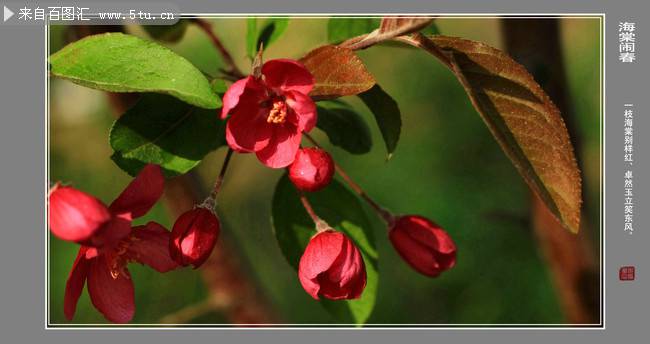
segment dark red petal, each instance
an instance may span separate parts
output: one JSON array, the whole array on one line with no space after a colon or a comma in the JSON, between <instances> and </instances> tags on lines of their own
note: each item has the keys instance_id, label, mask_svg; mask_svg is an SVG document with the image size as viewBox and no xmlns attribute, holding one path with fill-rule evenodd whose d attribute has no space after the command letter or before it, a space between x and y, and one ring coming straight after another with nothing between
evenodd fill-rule
<instances>
[{"instance_id":1,"label":"dark red petal","mask_svg":"<svg viewBox=\"0 0 650 344\"><path fill-rule=\"evenodd\" d=\"M233 112L233 116L228 120L226 128L226 140L231 148L239 152L255 152L267 146L272 133L272 129L270 124L265 121L269 111L260 107L258 103L254 102L240 104Z\"/></svg>"},{"instance_id":2,"label":"dark red petal","mask_svg":"<svg viewBox=\"0 0 650 344\"><path fill-rule=\"evenodd\" d=\"M277 90L288 91L296 91L307 95L313 88L314 84L314 78L310 72L299 62L291 59L276 59L268 61L263 65L262 70L266 84L268 86Z\"/></svg>"},{"instance_id":3,"label":"dark red petal","mask_svg":"<svg viewBox=\"0 0 650 344\"><path fill-rule=\"evenodd\" d=\"M179 216L173 227L169 243L169 250L172 258L178 263L184 266L192 264L196 269L208 259L214 248L217 242L220 231L220 223L218 217L212 211L199 207L188 211Z\"/></svg>"},{"instance_id":4,"label":"dark red petal","mask_svg":"<svg viewBox=\"0 0 650 344\"><path fill-rule=\"evenodd\" d=\"M274 127L272 136L267 146L257 152L257 157L262 163L271 168L282 168L291 164L294 160L300 145L302 134L294 127L287 123L283 125Z\"/></svg>"},{"instance_id":5,"label":"dark red petal","mask_svg":"<svg viewBox=\"0 0 650 344\"><path fill-rule=\"evenodd\" d=\"M180 266L171 258L169 250L169 244L170 232L166 230L163 226L155 222L150 222L143 226L138 226L133 228L129 244L127 256L136 261L149 266L159 272L167 272Z\"/></svg>"},{"instance_id":6,"label":"dark red petal","mask_svg":"<svg viewBox=\"0 0 650 344\"><path fill-rule=\"evenodd\" d=\"M114 277L111 273L106 256L100 255L91 262L88 277L88 288L91 300L94 306L110 321L116 323L127 323L132 319L135 312L134 293L134 288L133 283L126 269Z\"/></svg>"},{"instance_id":7,"label":"dark red petal","mask_svg":"<svg viewBox=\"0 0 650 344\"><path fill-rule=\"evenodd\" d=\"M164 178L160 166L152 164L147 164L109 207L114 214L122 214L127 213L131 215L131 218L137 218L142 216L148 212L162 195L164 188Z\"/></svg>"},{"instance_id":8,"label":"dark red petal","mask_svg":"<svg viewBox=\"0 0 650 344\"><path fill-rule=\"evenodd\" d=\"M244 93L251 93L258 94L263 92L263 86L256 80L250 76L243 79L238 80L230 86L224 95L223 100L223 106L221 112L221 118L225 119L230 111L236 107L239 104L240 98Z\"/></svg>"},{"instance_id":9,"label":"dark red petal","mask_svg":"<svg viewBox=\"0 0 650 344\"><path fill-rule=\"evenodd\" d=\"M118 215L113 215L110 220L106 223L89 239L80 243L87 246L102 248L108 247L116 243L120 240L128 236L131 232L131 215L128 213L124 214Z\"/></svg>"},{"instance_id":10,"label":"dark red petal","mask_svg":"<svg viewBox=\"0 0 650 344\"><path fill-rule=\"evenodd\" d=\"M404 260L416 270L421 273L433 277L438 276L443 270L436 258L436 256L431 248L418 241L414 240L406 231L397 229L389 231L389 238L397 251Z\"/></svg>"},{"instance_id":11,"label":"dark red petal","mask_svg":"<svg viewBox=\"0 0 650 344\"><path fill-rule=\"evenodd\" d=\"M56 236L64 240L78 242L84 241L89 238L99 230L111 217L109 210L101 201L90 195L71 187L57 185L50 193L49 198L49 225L52 233Z\"/></svg>"},{"instance_id":12,"label":"dark red petal","mask_svg":"<svg viewBox=\"0 0 650 344\"><path fill-rule=\"evenodd\" d=\"M64 299L64 315L68 320L72 320L76 310L76 306L85 284L88 273L88 269L90 265L90 261L85 258L87 248L82 246L79 250L67 280Z\"/></svg>"},{"instance_id":13,"label":"dark red petal","mask_svg":"<svg viewBox=\"0 0 650 344\"><path fill-rule=\"evenodd\" d=\"M303 93L294 91L285 92L287 105L295 112L298 129L301 131L309 132L316 125L317 119L317 113L316 106L311 97L310 97Z\"/></svg>"},{"instance_id":14,"label":"dark red petal","mask_svg":"<svg viewBox=\"0 0 650 344\"><path fill-rule=\"evenodd\" d=\"M449 254L456 251L456 247L453 241L446 231L443 230L439 225L424 217L416 215L409 215L405 216L401 216L398 221L398 225L402 228L415 240L443 254Z\"/></svg>"},{"instance_id":15,"label":"dark red petal","mask_svg":"<svg viewBox=\"0 0 650 344\"><path fill-rule=\"evenodd\" d=\"M318 280L318 276L329 269L338 257L342 249L344 238L342 233L331 231L326 231L318 234L311 239L306 248L300 260L299 264L298 273L301 284L307 293L311 295L314 299L319 299L319 294L321 286Z\"/></svg>"}]
</instances>

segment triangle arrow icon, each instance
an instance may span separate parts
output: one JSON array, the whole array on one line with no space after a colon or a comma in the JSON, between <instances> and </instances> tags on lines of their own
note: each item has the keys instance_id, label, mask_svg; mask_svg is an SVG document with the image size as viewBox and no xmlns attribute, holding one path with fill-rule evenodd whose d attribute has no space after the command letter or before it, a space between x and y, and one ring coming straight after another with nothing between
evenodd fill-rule
<instances>
[{"instance_id":1,"label":"triangle arrow icon","mask_svg":"<svg viewBox=\"0 0 650 344\"><path fill-rule=\"evenodd\" d=\"M10 10L10 9L5 6L4 7L4 12L3 21L5 22L9 19L14 15L14 12Z\"/></svg>"}]
</instances>

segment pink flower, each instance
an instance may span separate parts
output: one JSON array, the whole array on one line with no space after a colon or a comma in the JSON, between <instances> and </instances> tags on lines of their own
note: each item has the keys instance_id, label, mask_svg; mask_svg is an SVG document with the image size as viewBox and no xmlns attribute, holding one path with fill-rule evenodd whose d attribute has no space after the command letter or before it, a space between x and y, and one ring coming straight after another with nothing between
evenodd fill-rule
<instances>
[{"instance_id":1,"label":"pink flower","mask_svg":"<svg viewBox=\"0 0 650 344\"><path fill-rule=\"evenodd\" d=\"M366 285L366 274L365 265L359 250L349 238L342 233L332 230L326 230L315 235L308 244L300 260L298 272L300 281L305 291L318 301L320 295L332 300L347 299L355 299L360 297Z\"/></svg>"},{"instance_id":2,"label":"pink flower","mask_svg":"<svg viewBox=\"0 0 650 344\"><path fill-rule=\"evenodd\" d=\"M266 62L261 68L262 78L249 76L234 83L224 95L221 117L225 118L230 113L231 117L228 121L226 129L226 138L230 147L239 152L254 152L262 163L272 168L282 168L292 163L300 144L303 131L309 132L317 122L316 106L308 94L314 86L314 78L304 66L296 61L288 59L277 59Z\"/></svg>"},{"instance_id":3,"label":"pink flower","mask_svg":"<svg viewBox=\"0 0 650 344\"><path fill-rule=\"evenodd\" d=\"M439 226L425 217L414 215L405 215L397 218L392 226L389 230L389 238L395 248L402 258L417 271L423 274L431 277L435 277L454 266L456 261L456 247L450 236Z\"/></svg>"},{"instance_id":4,"label":"pink flower","mask_svg":"<svg viewBox=\"0 0 650 344\"><path fill-rule=\"evenodd\" d=\"M50 193L49 200L49 223L53 234L65 240L78 242L82 244L67 281L64 302L64 314L70 321L73 317L78 299L87 280L89 294L93 304L110 322L123 323L131 320L135 311L133 284L126 266L132 260L149 266L160 272L166 272L179 266L170 257L168 249L170 234L165 228L153 221L144 226L131 227L131 220L145 215L163 194L164 179L159 166L147 165L110 206L106 206L95 198L71 187L56 185Z\"/></svg>"},{"instance_id":5,"label":"pink flower","mask_svg":"<svg viewBox=\"0 0 650 344\"><path fill-rule=\"evenodd\" d=\"M169 250L173 259L179 264L183 266L192 264L196 269L207 260L211 253L217 241L220 230L220 225L219 220L215 214L207 209L199 207L188 211L182 214L176 221L173 227L169 244Z\"/></svg>"}]
</instances>

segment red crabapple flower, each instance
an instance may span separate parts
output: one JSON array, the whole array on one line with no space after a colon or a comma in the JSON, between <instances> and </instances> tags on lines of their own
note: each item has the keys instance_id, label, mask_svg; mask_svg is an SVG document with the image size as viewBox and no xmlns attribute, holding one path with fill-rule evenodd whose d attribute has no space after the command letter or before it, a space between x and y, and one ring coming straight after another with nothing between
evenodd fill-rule
<instances>
[{"instance_id":1,"label":"red crabapple flower","mask_svg":"<svg viewBox=\"0 0 650 344\"><path fill-rule=\"evenodd\" d=\"M131 220L142 216L147 213L160 197L163 191L164 181L160 167L155 165L147 165L108 208L97 199L71 187L57 185L51 190L49 198L49 222L52 233L65 240L82 243L66 284L64 303L64 313L67 319L72 320L76 309L76 304L87 281L91 302L110 322L125 323L131 320L135 312L134 293L134 286L127 268L127 263L134 261L147 265L159 272L166 272L178 267L171 257L168 249L170 234L163 226L154 222L150 222L143 226L131 227Z\"/></svg>"},{"instance_id":2,"label":"red crabapple flower","mask_svg":"<svg viewBox=\"0 0 650 344\"><path fill-rule=\"evenodd\" d=\"M417 271L425 275L432 277L436 277L441 273L452 268L455 264L457 247L447 232L434 222L424 217L416 215L405 215L397 217L392 225L389 229L389 239L397 251L404 260Z\"/></svg>"},{"instance_id":3,"label":"red crabapple flower","mask_svg":"<svg viewBox=\"0 0 650 344\"><path fill-rule=\"evenodd\" d=\"M255 153L261 162L271 168L281 168L287 166L293 162L301 142L302 132L309 132L317 122L316 106L308 94L314 86L314 79L310 72L298 61L287 59L278 59L265 62L261 69L261 77L249 76L232 84L223 97L222 120L231 114L226 126L226 138L229 145L235 151L245 153Z\"/></svg>"},{"instance_id":4,"label":"red crabapple flower","mask_svg":"<svg viewBox=\"0 0 650 344\"><path fill-rule=\"evenodd\" d=\"M298 272L299 279L305 291L315 299L319 300L319 295L332 300L351 299L356 299L360 297L366 285L366 273L364 261L359 250L346 235L331 228L320 232L311 238L300 260Z\"/></svg>"}]
</instances>

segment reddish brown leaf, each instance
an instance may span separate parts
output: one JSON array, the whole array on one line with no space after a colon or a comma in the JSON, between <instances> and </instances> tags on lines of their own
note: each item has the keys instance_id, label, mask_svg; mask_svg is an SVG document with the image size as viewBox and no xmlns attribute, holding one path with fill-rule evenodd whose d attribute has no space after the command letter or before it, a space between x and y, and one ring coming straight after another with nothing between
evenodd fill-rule
<instances>
[{"instance_id":1,"label":"reddish brown leaf","mask_svg":"<svg viewBox=\"0 0 650 344\"><path fill-rule=\"evenodd\" d=\"M360 58L351 50L346 48L330 45L326 45L313 50L300 60L315 78L315 86L309 95L321 99L330 99L350 95L355 95L368 90L375 85L375 79L367 70Z\"/></svg>"},{"instance_id":2,"label":"reddish brown leaf","mask_svg":"<svg viewBox=\"0 0 650 344\"><path fill-rule=\"evenodd\" d=\"M421 46L438 57L446 55L448 64L466 90L473 104L507 155L530 186L540 197L563 226L575 234L579 230L581 206L581 178L567 130L558 109L525 68L513 60L503 52L482 43L453 37L434 36ZM416 39L427 39L422 36L414 35ZM426 45L432 42L436 47ZM432 50L440 50L435 54Z\"/></svg>"},{"instance_id":3,"label":"reddish brown leaf","mask_svg":"<svg viewBox=\"0 0 650 344\"><path fill-rule=\"evenodd\" d=\"M430 17L386 17L381 20L380 26L378 30L383 39L387 39L418 31L429 25L434 19Z\"/></svg>"}]
</instances>

